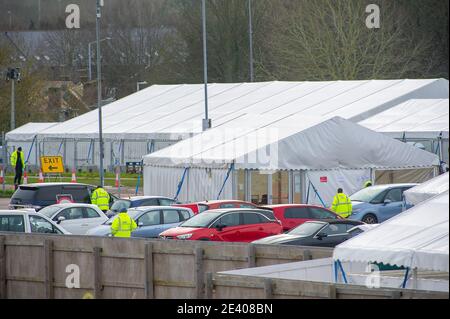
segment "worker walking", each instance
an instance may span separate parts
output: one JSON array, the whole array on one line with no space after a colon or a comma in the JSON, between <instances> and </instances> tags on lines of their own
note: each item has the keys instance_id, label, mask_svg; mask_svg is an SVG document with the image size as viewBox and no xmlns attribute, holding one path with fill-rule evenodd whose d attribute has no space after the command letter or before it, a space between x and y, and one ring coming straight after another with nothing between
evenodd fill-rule
<instances>
[{"instance_id":1,"label":"worker walking","mask_svg":"<svg viewBox=\"0 0 450 319\"><path fill-rule=\"evenodd\" d=\"M24 153L23 155L22 148L18 146L18 149L12 153L10 158L11 166L15 169L15 173L14 182L15 190L17 190L19 185L21 184L22 175L25 168Z\"/></svg>"},{"instance_id":2,"label":"worker walking","mask_svg":"<svg viewBox=\"0 0 450 319\"><path fill-rule=\"evenodd\" d=\"M103 187L99 186L92 192L91 199L91 203L98 206L100 210L102 210L105 214L109 209L110 196L109 194Z\"/></svg>"},{"instance_id":3,"label":"worker walking","mask_svg":"<svg viewBox=\"0 0 450 319\"><path fill-rule=\"evenodd\" d=\"M126 210L124 211L119 213L115 219L114 220L111 226L111 233L113 237L125 238L129 238L131 237L131 233L137 228L137 224L136 223L128 214Z\"/></svg>"},{"instance_id":4,"label":"worker walking","mask_svg":"<svg viewBox=\"0 0 450 319\"><path fill-rule=\"evenodd\" d=\"M344 193L342 188L339 188L333 200L333 203L331 209L334 212L344 218L347 218L351 216L352 212L352 203L350 198Z\"/></svg>"}]
</instances>

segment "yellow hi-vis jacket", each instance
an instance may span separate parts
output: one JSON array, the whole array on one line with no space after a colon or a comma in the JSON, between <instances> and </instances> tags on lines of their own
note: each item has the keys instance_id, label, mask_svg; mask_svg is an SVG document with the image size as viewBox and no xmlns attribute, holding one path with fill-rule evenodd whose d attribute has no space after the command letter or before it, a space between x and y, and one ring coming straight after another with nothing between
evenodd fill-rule
<instances>
[{"instance_id":1,"label":"yellow hi-vis jacket","mask_svg":"<svg viewBox=\"0 0 450 319\"><path fill-rule=\"evenodd\" d=\"M91 203L98 206L100 210L105 211L109 210L109 206L110 196L103 188L98 188L92 192L91 199Z\"/></svg>"},{"instance_id":2,"label":"yellow hi-vis jacket","mask_svg":"<svg viewBox=\"0 0 450 319\"><path fill-rule=\"evenodd\" d=\"M16 168L16 164L19 156L22 163L22 167L24 170L25 166L24 156L23 152L20 152L16 150L11 154L10 161L13 168Z\"/></svg>"},{"instance_id":3,"label":"yellow hi-vis jacket","mask_svg":"<svg viewBox=\"0 0 450 319\"><path fill-rule=\"evenodd\" d=\"M334 212L344 218L349 218L352 213L352 203L350 199L346 194L342 193L339 193L335 195L331 209Z\"/></svg>"},{"instance_id":4,"label":"yellow hi-vis jacket","mask_svg":"<svg viewBox=\"0 0 450 319\"><path fill-rule=\"evenodd\" d=\"M121 212L114 220L111 226L111 233L114 237L127 238L131 237L131 233L137 228L137 225L135 221L125 212Z\"/></svg>"}]
</instances>

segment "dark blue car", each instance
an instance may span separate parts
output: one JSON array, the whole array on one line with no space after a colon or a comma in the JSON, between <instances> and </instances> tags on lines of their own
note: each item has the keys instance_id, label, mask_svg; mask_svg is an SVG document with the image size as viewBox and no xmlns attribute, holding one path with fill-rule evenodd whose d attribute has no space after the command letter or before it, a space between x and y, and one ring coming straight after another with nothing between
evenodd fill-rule
<instances>
[{"instance_id":1,"label":"dark blue car","mask_svg":"<svg viewBox=\"0 0 450 319\"><path fill-rule=\"evenodd\" d=\"M158 196L135 196L137 197L132 197L128 199L120 199L116 200L107 213L107 216L110 218L114 216L123 211L127 211L128 209L133 208L145 206L169 206L173 205L177 203L174 199Z\"/></svg>"},{"instance_id":2,"label":"dark blue car","mask_svg":"<svg viewBox=\"0 0 450 319\"><path fill-rule=\"evenodd\" d=\"M401 213L404 208L403 193L407 190L418 185L419 184L391 184L389 185L379 185L366 188L361 190L350 196L353 206L353 211L349 219L361 221L367 224L379 224Z\"/></svg>"}]
</instances>

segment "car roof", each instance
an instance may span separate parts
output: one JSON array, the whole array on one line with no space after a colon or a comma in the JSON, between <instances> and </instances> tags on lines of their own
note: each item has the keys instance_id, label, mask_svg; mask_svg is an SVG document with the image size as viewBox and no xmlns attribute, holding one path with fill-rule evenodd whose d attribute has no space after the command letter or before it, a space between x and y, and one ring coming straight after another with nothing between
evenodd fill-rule
<instances>
[{"instance_id":1,"label":"car roof","mask_svg":"<svg viewBox=\"0 0 450 319\"><path fill-rule=\"evenodd\" d=\"M384 189L400 187L414 187L420 185L416 183L401 183L397 184L384 184L376 185L369 187L374 189L376 188L380 189Z\"/></svg>"},{"instance_id":2,"label":"car roof","mask_svg":"<svg viewBox=\"0 0 450 319\"><path fill-rule=\"evenodd\" d=\"M347 219L323 219L321 220L313 220L305 222L306 223L314 223L331 224L335 224L333 225L340 224L351 224L355 226L362 225L364 225L364 223L360 221L353 220Z\"/></svg>"},{"instance_id":3,"label":"car roof","mask_svg":"<svg viewBox=\"0 0 450 319\"><path fill-rule=\"evenodd\" d=\"M318 205L310 204L274 204L270 205L265 205L259 206L264 209L265 208L271 209L276 208L280 208L287 207L285 208L304 207L310 207L325 208L323 207Z\"/></svg>"},{"instance_id":4,"label":"car roof","mask_svg":"<svg viewBox=\"0 0 450 319\"><path fill-rule=\"evenodd\" d=\"M253 204L248 202L239 200L210 200L206 201L202 201L197 203L198 204L212 204L229 203L240 203ZM191 203L194 204L196 203Z\"/></svg>"},{"instance_id":5,"label":"car roof","mask_svg":"<svg viewBox=\"0 0 450 319\"><path fill-rule=\"evenodd\" d=\"M133 196L129 198L120 198L119 200L137 201L141 200L152 199L172 199L164 196Z\"/></svg>"},{"instance_id":6,"label":"car roof","mask_svg":"<svg viewBox=\"0 0 450 319\"><path fill-rule=\"evenodd\" d=\"M20 187L43 187L60 186L89 186L94 187L96 186L86 184L78 183L72 183L54 182L51 182L47 183L36 183L32 184L20 185Z\"/></svg>"},{"instance_id":7,"label":"car roof","mask_svg":"<svg viewBox=\"0 0 450 319\"><path fill-rule=\"evenodd\" d=\"M138 207L133 207L128 209L131 210L141 211L154 210L162 210L166 209L173 210L181 210L179 209L186 210L190 210L189 208L174 206L140 206Z\"/></svg>"},{"instance_id":8,"label":"car roof","mask_svg":"<svg viewBox=\"0 0 450 319\"><path fill-rule=\"evenodd\" d=\"M70 207L97 207L96 205L84 203L59 203L61 204L56 204L48 206L46 207L59 207L63 208Z\"/></svg>"},{"instance_id":9,"label":"car roof","mask_svg":"<svg viewBox=\"0 0 450 319\"><path fill-rule=\"evenodd\" d=\"M220 213L239 212L272 212L269 210L267 210L255 208L248 209L250 208L223 208L219 209L208 210L202 213L202 214L207 213Z\"/></svg>"}]
</instances>

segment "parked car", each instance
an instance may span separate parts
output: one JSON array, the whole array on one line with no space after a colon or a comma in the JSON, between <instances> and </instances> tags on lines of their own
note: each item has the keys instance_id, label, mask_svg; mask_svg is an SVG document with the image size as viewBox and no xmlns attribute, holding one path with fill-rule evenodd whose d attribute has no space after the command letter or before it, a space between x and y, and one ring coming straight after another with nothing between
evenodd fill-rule
<instances>
[{"instance_id":1,"label":"parked car","mask_svg":"<svg viewBox=\"0 0 450 319\"><path fill-rule=\"evenodd\" d=\"M128 199L117 199L111 207L109 211L107 212L107 216L110 218L116 215L121 212L130 209L128 208L133 208L145 206L170 206L177 203L174 199L166 197L158 196L135 196Z\"/></svg>"},{"instance_id":2,"label":"parked car","mask_svg":"<svg viewBox=\"0 0 450 319\"><path fill-rule=\"evenodd\" d=\"M178 227L166 231L160 234L161 239L195 240L210 241L237 242L251 242L258 239L273 235L280 234L282 230L281 222L276 219L272 212L267 210L233 208L235 209L227 209L209 210L195 216Z\"/></svg>"},{"instance_id":3,"label":"parked car","mask_svg":"<svg viewBox=\"0 0 450 319\"><path fill-rule=\"evenodd\" d=\"M96 205L75 203L73 204L59 204L48 206L40 210L39 213L47 217L57 224L62 226L66 230L75 235L84 235L89 230L102 224L108 220L108 218Z\"/></svg>"},{"instance_id":4,"label":"parked car","mask_svg":"<svg viewBox=\"0 0 450 319\"><path fill-rule=\"evenodd\" d=\"M273 211L276 218L281 221L284 231L288 231L308 221L316 220L331 219L341 219L341 217L333 212L325 208L318 206L314 205L292 204L288 204L284 205L271 205L261 207Z\"/></svg>"},{"instance_id":5,"label":"parked car","mask_svg":"<svg viewBox=\"0 0 450 319\"><path fill-rule=\"evenodd\" d=\"M191 209L186 208L167 206L153 206L149 207L142 207L130 208L127 213L135 220L138 227L132 234L131 237L152 238L158 238L159 234L168 229L179 226L181 222L183 222L194 216L194 214ZM116 217L113 217L104 223L88 231L86 235L95 236L111 236L111 227L112 223Z\"/></svg>"},{"instance_id":6,"label":"parked car","mask_svg":"<svg viewBox=\"0 0 450 319\"><path fill-rule=\"evenodd\" d=\"M361 234L379 226L379 224L362 224L364 225L359 225L354 227L349 230L348 231L349 234L351 238L355 237Z\"/></svg>"},{"instance_id":7,"label":"parked car","mask_svg":"<svg viewBox=\"0 0 450 319\"><path fill-rule=\"evenodd\" d=\"M196 213L202 213L208 210L221 209L241 208L248 209L258 208L258 206L252 203L243 201L235 200L214 200L212 201L205 201L196 203L192 203L190 204L198 205L198 212L193 211Z\"/></svg>"},{"instance_id":8,"label":"parked car","mask_svg":"<svg viewBox=\"0 0 450 319\"><path fill-rule=\"evenodd\" d=\"M60 202L69 200L78 203L82 203L91 204L91 195L96 186L76 183L38 183L36 184L20 185L18 189L11 198L9 206L10 209L32 208L38 211L45 207L56 204ZM110 206L118 198L111 194L110 194Z\"/></svg>"},{"instance_id":9,"label":"parked car","mask_svg":"<svg viewBox=\"0 0 450 319\"><path fill-rule=\"evenodd\" d=\"M368 224L376 224L381 223L399 214L403 211L404 204L403 199L403 193L407 190L418 185L419 184L392 184L388 185L379 185L366 188L361 190L350 196L353 206L353 210L352 214L349 218L353 220L358 220Z\"/></svg>"},{"instance_id":10,"label":"parked car","mask_svg":"<svg viewBox=\"0 0 450 319\"><path fill-rule=\"evenodd\" d=\"M255 244L269 244L306 246L317 247L334 247L352 237L348 234L348 230L358 225L362 225L362 222L342 219L332 219L334 220L314 221L309 221L293 229L287 233L275 236L268 237L252 242Z\"/></svg>"},{"instance_id":11,"label":"parked car","mask_svg":"<svg viewBox=\"0 0 450 319\"><path fill-rule=\"evenodd\" d=\"M54 234L61 234L69 235L70 233L62 227L57 225L47 217L29 209L27 210L0 210L0 232L29 233Z\"/></svg>"}]
</instances>

